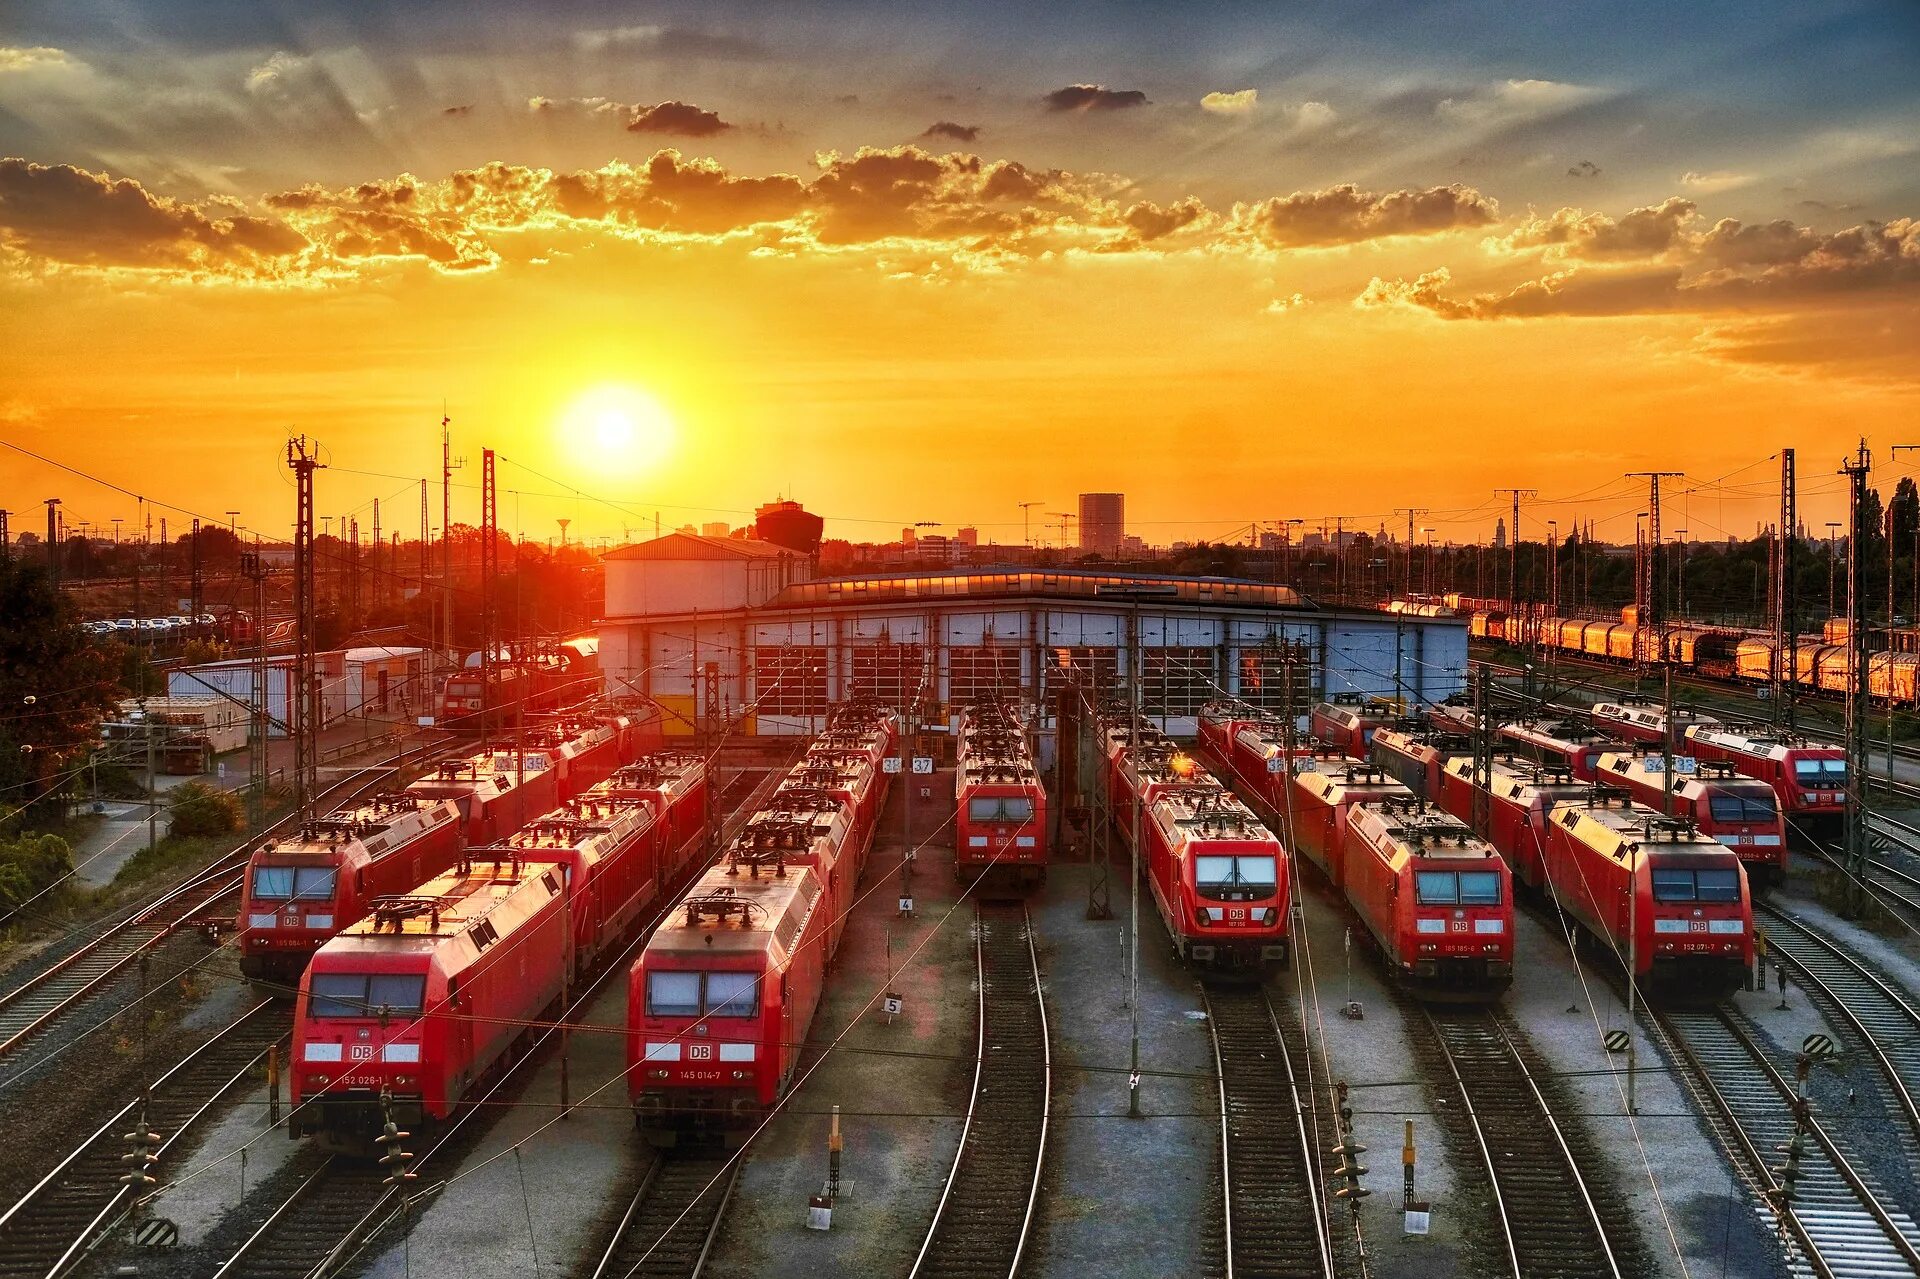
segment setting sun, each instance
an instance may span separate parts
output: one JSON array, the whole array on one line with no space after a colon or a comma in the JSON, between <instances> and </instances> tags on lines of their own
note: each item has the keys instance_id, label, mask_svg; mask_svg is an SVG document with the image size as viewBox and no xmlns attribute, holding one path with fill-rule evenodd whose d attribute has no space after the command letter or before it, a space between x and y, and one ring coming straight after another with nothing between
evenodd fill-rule
<instances>
[{"instance_id":1,"label":"setting sun","mask_svg":"<svg viewBox=\"0 0 1920 1279\"><path fill-rule=\"evenodd\" d=\"M569 404L561 419L561 435L569 454L579 465L598 469L651 470L664 461L672 451L677 433L672 417L659 400L646 391L629 385L607 384L585 391Z\"/></svg>"}]
</instances>

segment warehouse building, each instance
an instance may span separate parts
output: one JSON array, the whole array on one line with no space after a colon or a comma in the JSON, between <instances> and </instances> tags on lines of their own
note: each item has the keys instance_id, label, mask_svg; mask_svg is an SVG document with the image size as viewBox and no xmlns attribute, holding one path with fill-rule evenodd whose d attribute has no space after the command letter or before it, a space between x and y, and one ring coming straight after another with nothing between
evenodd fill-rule
<instances>
[{"instance_id":1,"label":"warehouse building","mask_svg":"<svg viewBox=\"0 0 1920 1279\"><path fill-rule=\"evenodd\" d=\"M663 706L671 733L733 726L758 735L817 733L830 704L863 692L902 706L920 696L936 716L953 716L967 701L995 695L1046 706L1066 681L1077 677L1100 689L1119 688L1137 647L1143 707L1176 735L1194 733L1200 706L1223 693L1278 710L1290 694L1301 711L1320 697L1346 692L1402 698L1414 706L1462 691L1467 650L1464 620L1318 608L1285 586L1229 579L1014 569L941 571L814 580L807 556L765 542L675 534L610 552L606 558L608 615L600 622L601 658L609 692L649 695Z\"/></svg>"}]
</instances>

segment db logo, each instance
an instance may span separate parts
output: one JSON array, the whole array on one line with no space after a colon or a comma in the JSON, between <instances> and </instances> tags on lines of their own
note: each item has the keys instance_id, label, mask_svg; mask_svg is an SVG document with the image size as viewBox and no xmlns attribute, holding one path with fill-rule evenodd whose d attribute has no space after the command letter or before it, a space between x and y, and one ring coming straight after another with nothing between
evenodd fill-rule
<instances>
[{"instance_id":1,"label":"db logo","mask_svg":"<svg viewBox=\"0 0 1920 1279\"><path fill-rule=\"evenodd\" d=\"M690 1060L702 1061L712 1059L713 1046L708 1043L696 1043L688 1046L688 1055Z\"/></svg>"},{"instance_id":2,"label":"db logo","mask_svg":"<svg viewBox=\"0 0 1920 1279\"><path fill-rule=\"evenodd\" d=\"M1450 920L1450 931L1460 933L1468 932L1468 921L1461 919Z\"/></svg>"},{"instance_id":3,"label":"db logo","mask_svg":"<svg viewBox=\"0 0 1920 1279\"><path fill-rule=\"evenodd\" d=\"M1229 919L1236 921L1243 921L1247 916L1247 912L1245 908L1229 908L1228 913Z\"/></svg>"},{"instance_id":4,"label":"db logo","mask_svg":"<svg viewBox=\"0 0 1920 1279\"><path fill-rule=\"evenodd\" d=\"M371 1060L373 1055L373 1045L366 1043L356 1043L349 1046L350 1050L350 1059L356 1062L362 1062Z\"/></svg>"}]
</instances>

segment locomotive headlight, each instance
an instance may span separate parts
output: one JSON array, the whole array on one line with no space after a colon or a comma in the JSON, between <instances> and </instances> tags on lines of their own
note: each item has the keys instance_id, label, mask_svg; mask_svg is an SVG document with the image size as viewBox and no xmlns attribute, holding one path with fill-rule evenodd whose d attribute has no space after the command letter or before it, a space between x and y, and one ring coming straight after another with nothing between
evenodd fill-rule
<instances>
[{"instance_id":1,"label":"locomotive headlight","mask_svg":"<svg viewBox=\"0 0 1920 1279\"><path fill-rule=\"evenodd\" d=\"M1209 925L1210 921L1208 910L1204 907L1196 907L1194 911L1194 917L1196 925L1203 928Z\"/></svg>"},{"instance_id":2,"label":"locomotive headlight","mask_svg":"<svg viewBox=\"0 0 1920 1279\"><path fill-rule=\"evenodd\" d=\"M654 1069L649 1072L649 1077L660 1080L664 1080L670 1078L670 1072L665 1069Z\"/></svg>"},{"instance_id":3,"label":"locomotive headlight","mask_svg":"<svg viewBox=\"0 0 1920 1279\"><path fill-rule=\"evenodd\" d=\"M732 1072L732 1077L737 1081L747 1079L749 1071L741 1070L736 1070Z\"/></svg>"}]
</instances>

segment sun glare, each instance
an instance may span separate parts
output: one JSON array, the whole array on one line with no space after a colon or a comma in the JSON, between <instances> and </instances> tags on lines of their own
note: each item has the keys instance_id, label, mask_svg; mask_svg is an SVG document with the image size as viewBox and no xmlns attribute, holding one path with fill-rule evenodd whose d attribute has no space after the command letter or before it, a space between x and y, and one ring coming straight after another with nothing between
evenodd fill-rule
<instances>
[{"instance_id":1,"label":"sun glare","mask_svg":"<svg viewBox=\"0 0 1920 1279\"><path fill-rule=\"evenodd\" d=\"M673 449L677 432L668 410L649 392L629 385L603 385L582 393L566 408L561 421L561 433L570 457L583 468L649 471L664 461Z\"/></svg>"}]
</instances>

